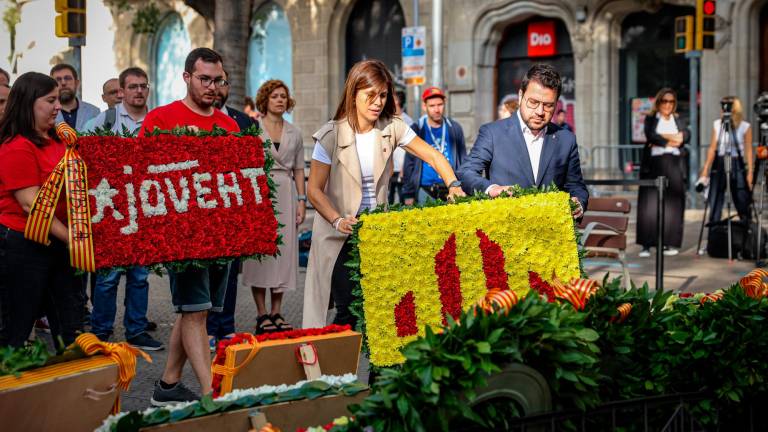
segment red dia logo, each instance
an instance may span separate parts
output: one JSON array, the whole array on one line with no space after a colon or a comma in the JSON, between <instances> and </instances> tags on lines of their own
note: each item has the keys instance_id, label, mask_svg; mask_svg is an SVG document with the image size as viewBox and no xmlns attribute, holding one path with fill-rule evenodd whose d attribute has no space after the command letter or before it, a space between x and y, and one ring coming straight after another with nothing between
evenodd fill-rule
<instances>
[{"instance_id":1,"label":"red dia logo","mask_svg":"<svg viewBox=\"0 0 768 432\"><path fill-rule=\"evenodd\" d=\"M462 296L460 282L460 271L456 263L456 234L451 234L440 251L435 256L435 271L438 281L438 288L442 307L443 325L447 323L447 316L451 315L456 320L462 312ZM505 290L509 289L508 282L508 276L504 268L505 262L503 251L497 243L489 239L485 232L479 229L475 231L480 240L480 246L487 289L495 288ZM413 291L408 291L401 299L395 307L394 311L398 338L402 337L417 334L418 330L415 307L415 300Z\"/></svg>"}]
</instances>

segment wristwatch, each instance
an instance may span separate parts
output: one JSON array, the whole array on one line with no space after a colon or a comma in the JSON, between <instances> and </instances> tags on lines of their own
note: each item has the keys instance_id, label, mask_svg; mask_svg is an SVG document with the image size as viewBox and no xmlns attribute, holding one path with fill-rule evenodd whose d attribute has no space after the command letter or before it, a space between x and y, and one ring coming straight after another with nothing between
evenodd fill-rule
<instances>
[{"instance_id":1,"label":"wristwatch","mask_svg":"<svg viewBox=\"0 0 768 432\"><path fill-rule=\"evenodd\" d=\"M297 201L302 201L306 202L307 200L307 196L305 195L298 195L297 197Z\"/></svg>"},{"instance_id":2,"label":"wristwatch","mask_svg":"<svg viewBox=\"0 0 768 432\"><path fill-rule=\"evenodd\" d=\"M462 182L457 179L458 180L455 180L448 185L448 188L459 187L463 186L462 185Z\"/></svg>"}]
</instances>

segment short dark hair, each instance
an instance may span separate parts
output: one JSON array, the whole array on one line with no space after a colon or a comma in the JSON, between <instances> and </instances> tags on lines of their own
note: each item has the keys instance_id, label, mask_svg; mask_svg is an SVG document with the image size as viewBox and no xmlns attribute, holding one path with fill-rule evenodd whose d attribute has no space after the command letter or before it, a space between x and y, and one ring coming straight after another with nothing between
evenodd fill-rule
<instances>
[{"instance_id":1,"label":"short dark hair","mask_svg":"<svg viewBox=\"0 0 768 432\"><path fill-rule=\"evenodd\" d=\"M59 71L66 69L70 70L75 80L78 80L78 74L76 70L72 65L64 63L62 63L53 66L50 71L50 76Z\"/></svg>"},{"instance_id":2,"label":"short dark hair","mask_svg":"<svg viewBox=\"0 0 768 432\"><path fill-rule=\"evenodd\" d=\"M396 89L395 92L395 96L398 100L400 106L404 108L406 104L406 94L404 90L400 89Z\"/></svg>"},{"instance_id":3,"label":"short dark hair","mask_svg":"<svg viewBox=\"0 0 768 432\"><path fill-rule=\"evenodd\" d=\"M35 128L34 103L38 98L43 97L57 89L58 83L49 76L36 72L27 72L18 77L9 94L6 110L0 121L0 145L17 136L23 136L40 148L46 143ZM58 136L53 129L48 134L51 139L58 140Z\"/></svg>"},{"instance_id":4,"label":"short dark hair","mask_svg":"<svg viewBox=\"0 0 768 432\"><path fill-rule=\"evenodd\" d=\"M5 76L9 83L10 83L10 74L5 70L1 68L0 69L0 74Z\"/></svg>"},{"instance_id":5,"label":"short dark hair","mask_svg":"<svg viewBox=\"0 0 768 432\"><path fill-rule=\"evenodd\" d=\"M118 79L120 88L125 88L125 81L128 76L142 77L149 80L147 73L141 68L137 67L130 67L120 72Z\"/></svg>"},{"instance_id":6,"label":"short dark hair","mask_svg":"<svg viewBox=\"0 0 768 432\"><path fill-rule=\"evenodd\" d=\"M223 60L220 54L209 48L203 48L197 48L191 51L188 55L185 61L185 72L190 73L194 72L194 66L198 59L202 60L203 62L210 63L222 63L223 65Z\"/></svg>"},{"instance_id":7,"label":"short dark hair","mask_svg":"<svg viewBox=\"0 0 768 432\"><path fill-rule=\"evenodd\" d=\"M522 93L525 93L530 82L534 81L546 88L555 90L558 98L560 96L562 88L562 81L560 75L552 65L547 64L537 63L532 66L527 72L523 78L521 84L521 89Z\"/></svg>"}]
</instances>

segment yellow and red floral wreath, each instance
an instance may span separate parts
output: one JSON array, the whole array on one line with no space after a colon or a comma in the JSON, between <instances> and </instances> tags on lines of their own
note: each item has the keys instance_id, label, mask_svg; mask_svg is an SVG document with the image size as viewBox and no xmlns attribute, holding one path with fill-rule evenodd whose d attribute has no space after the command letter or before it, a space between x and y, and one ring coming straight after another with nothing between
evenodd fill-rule
<instances>
[{"instance_id":1,"label":"yellow and red floral wreath","mask_svg":"<svg viewBox=\"0 0 768 432\"><path fill-rule=\"evenodd\" d=\"M440 327L449 315L455 317L480 300L492 289L512 290L520 297L529 291L529 271L546 277L567 280L579 277L579 259L568 195L560 191L512 198L476 201L461 204L364 215L359 235L360 270L367 338L372 363L380 367L401 363L404 359L398 350L424 332L424 326Z\"/></svg>"}]
</instances>

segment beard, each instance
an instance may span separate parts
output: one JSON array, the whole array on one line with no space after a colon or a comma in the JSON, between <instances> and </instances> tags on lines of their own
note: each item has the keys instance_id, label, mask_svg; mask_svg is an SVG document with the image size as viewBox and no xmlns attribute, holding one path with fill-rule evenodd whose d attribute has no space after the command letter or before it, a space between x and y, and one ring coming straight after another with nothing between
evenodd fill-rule
<instances>
[{"instance_id":1,"label":"beard","mask_svg":"<svg viewBox=\"0 0 768 432\"><path fill-rule=\"evenodd\" d=\"M212 102L204 98L205 92L198 93L190 89L189 94L193 102L201 108L206 109L212 107L210 106L215 106L216 102L215 96Z\"/></svg>"},{"instance_id":2,"label":"beard","mask_svg":"<svg viewBox=\"0 0 768 432\"><path fill-rule=\"evenodd\" d=\"M61 103L66 104L70 102L75 99L75 92L69 89L62 89L59 93L59 99Z\"/></svg>"},{"instance_id":3,"label":"beard","mask_svg":"<svg viewBox=\"0 0 768 432\"><path fill-rule=\"evenodd\" d=\"M213 104L214 108L220 109L224 107L225 106L228 99L228 95L221 95L216 98Z\"/></svg>"}]
</instances>

